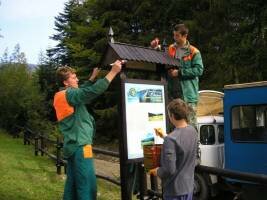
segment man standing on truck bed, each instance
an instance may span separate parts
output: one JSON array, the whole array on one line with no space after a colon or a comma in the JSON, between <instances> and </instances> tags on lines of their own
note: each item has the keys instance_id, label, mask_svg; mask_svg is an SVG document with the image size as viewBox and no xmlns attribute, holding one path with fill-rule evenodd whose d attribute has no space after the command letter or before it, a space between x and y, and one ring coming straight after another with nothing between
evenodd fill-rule
<instances>
[{"instance_id":1,"label":"man standing on truck bed","mask_svg":"<svg viewBox=\"0 0 267 200\"><path fill-rule=\"evenodd\" d=\"M182 98L193 110L192 114L189 115L189 123L195 127L197 127L196 116L196 108L198 100L199 80L199 76L201 76L204 68L200 52L197 48L191 45L187 39L189 31L188 27L184 24L178 24L174 26L173 33L173 37L175 42L169 46L168 50L168 54L172 57L180 61L180 65L179 69L170 68L168 71L168 91L170 100L177 98ZM153 44L159 44L156 42L151 41L151 46L154 48Z\"/></svg>"}]
</instances>

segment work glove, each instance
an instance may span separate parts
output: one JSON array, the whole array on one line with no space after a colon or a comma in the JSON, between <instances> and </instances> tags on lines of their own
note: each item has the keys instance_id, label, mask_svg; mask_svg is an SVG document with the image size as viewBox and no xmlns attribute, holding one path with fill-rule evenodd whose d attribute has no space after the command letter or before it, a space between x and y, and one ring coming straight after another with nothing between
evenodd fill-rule
<instances>
[{"instance_id":1,"label":"work glove","mask_svg":"<svg viewBox=\"0 0 267 200\"><path fill-rule=\"evenodd\" d=\"M155 176L157 176L157 172L158 168L154 168L150 170L149 169L149 174Z\"/></svg>"}]
</instances>

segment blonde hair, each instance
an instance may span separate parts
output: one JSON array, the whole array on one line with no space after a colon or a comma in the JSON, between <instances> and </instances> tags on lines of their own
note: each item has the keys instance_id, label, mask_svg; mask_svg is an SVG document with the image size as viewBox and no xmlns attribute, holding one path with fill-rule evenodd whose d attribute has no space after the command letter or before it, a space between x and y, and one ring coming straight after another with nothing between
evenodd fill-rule
<instances>
[{"instance_id":1,"label":"blonde hair","mask_svg":"<svg viewBox=\"0 0 267 200\"><path fill-rule=\"evenodd\" d=\"M63 82L69 78L70 74L75 74L76 72L76 70L70 67L65 65L66 66L59 67L56 72L56 76L58 83L60 86L64 86Z\"/></svg>"}]
</instances>

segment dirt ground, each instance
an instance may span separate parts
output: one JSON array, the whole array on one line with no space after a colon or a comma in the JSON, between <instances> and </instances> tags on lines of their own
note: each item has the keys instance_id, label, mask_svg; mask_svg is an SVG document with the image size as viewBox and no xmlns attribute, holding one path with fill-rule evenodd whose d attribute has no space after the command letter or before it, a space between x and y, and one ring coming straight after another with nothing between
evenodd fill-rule
<instances>
[{"instance_id":1,"label":"dirt ground","mask_svg":"<svg viewBox=\"0 0 267 200\"><path fill-rule=\"evenodd\" d=\"M97 174L110 177L114 179L119 180L120 178L120 166L118 162L104 160L102 159L95 158L94 161L95 165L96 173Z\"/></svg>"},{"instance_id":2,"label":"dirt ground","mask_svg":"<svg viewBox=\"0 0 267 200\"><path fill-rule=\"evenodd\" d=\"M102 175L103 176L107 176L118 181L120 180L120 166L118 160L118 159L110 157L103 157L98 155L97 157L96 155L94 160L95 164L96 174ZM233 193L229 192L224 192L215 197L214 197L209 200L232 200L234 197Z\"/></svg>"}]
</instances>

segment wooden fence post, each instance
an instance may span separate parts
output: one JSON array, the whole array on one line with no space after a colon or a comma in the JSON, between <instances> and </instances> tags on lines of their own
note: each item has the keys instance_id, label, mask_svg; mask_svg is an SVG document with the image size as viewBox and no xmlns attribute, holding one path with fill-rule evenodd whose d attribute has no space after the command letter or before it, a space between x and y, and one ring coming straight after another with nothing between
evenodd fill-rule
<instances>
[{"instance_id":1,"label":"wooden fence post","mask_svg":"<svg viewBox=\"0 0 267 200\"><path fill-rule=\"evenodd\" d=\"M41 156L45 155L44 154L44 138L42 134L40 137L40 140L41 152Z\"/></svg>"},{"instance_id":2,"label":"wooden fence post","mask_svg":"<svg viewBox=\"0 0 267 200\"><path fill-rule=\"evenodd\" d=\"M56 153L56 160L57 174L61 174L61 154L60 150L61 148L61 144L59 139L57 136L57 139L56 150L57 148Z\"/></svg>"},{"instance_id":3,"label":"wooden fence post","mask_svg":"<svg viewBox=\"0 0 267 200\"><path fill-rule=\"evenodd\" d=\"M30 134L28 129L26 128L24 132L24 145L27 145L25 144L30 145Z\"/></svg>"},{"instance_id":4,"label":"wooden fence post","mask_svg":"<svg viewBox=\"0 0 267 200\"><path fill-rule=\"evenodd\" d=\"M27 143L27 138L26 140L27 134L27 130L25 128L23 131L23 137L24 145L28 144Z\"/></svg>"},{"instance_id":5,"label":"wooden fence post","mask_svg":"<svg viewBox=\"0 0 267 200\"><path fill-rule=\"evenodd\" d=\"M38 146L38 139L39 139L38 135L35 135L34 140L35 140L34 145L35 143L35 156L38 156L39 147Z\"/></svg>"}]
</instances>

